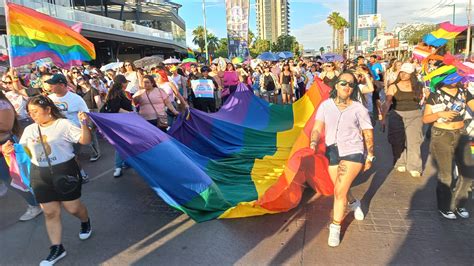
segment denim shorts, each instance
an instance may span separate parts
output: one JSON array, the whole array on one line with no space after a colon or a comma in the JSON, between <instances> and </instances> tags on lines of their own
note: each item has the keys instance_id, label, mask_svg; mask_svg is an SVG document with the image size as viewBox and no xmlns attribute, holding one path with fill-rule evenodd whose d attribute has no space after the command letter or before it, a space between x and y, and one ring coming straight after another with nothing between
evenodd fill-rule
<instances>
[{"instance_id":1,"label":"denim shorts","mask_svg":"<svg viewBox=\"0 0 474 266\"><path fill-rule=\"evenodd\" d=\"M326 157L328 158L330 167L331 166L340 164L338 163L343 160L352 162L361 163L363 164L365 161L364 154L360 153L351 154L344 156L339 156L339 153L338 148L335 144L326 147Z\"/></svg>"}]
</instances>

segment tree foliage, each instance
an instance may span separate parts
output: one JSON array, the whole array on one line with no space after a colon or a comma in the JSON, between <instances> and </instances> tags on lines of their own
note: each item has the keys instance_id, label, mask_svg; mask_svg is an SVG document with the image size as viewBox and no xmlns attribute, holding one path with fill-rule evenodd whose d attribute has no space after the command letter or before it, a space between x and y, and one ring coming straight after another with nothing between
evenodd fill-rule
<instances>
[{"instance_id":1,"label":"tree foliage","mask_svg":"<svg viewBox=\"0 0 474 266\"><path fill-rule=\"evenodd\" d=\"M350 24L348 22L345 18L341 16L339 12L332 12L327 18L327 23L331 26L333 30L332 41L332 51L341 54L343 53L344 46L344 43L345 29L349 27Z\"/></svg>"},{"instance_id":2,"label":"tree foliage","mask_svg":"<svg viewBox=\"0 0 474 266\"><path fill-rule=\"evenodd\" d=\"M437 26L435 25L424 25L420 26L416 26L418 27L411 26L404 29L400 32L400 38L401 40L405 40L410 44L414 45L417 44L422 41L424 35L428 34L437 28Z\"/></svg>"}]
</instances>

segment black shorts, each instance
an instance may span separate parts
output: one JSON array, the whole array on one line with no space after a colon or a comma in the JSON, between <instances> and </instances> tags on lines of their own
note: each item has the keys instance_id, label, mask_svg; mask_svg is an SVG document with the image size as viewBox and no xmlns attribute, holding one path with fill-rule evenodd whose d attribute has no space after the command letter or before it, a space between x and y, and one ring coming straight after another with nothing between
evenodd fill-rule
<instances>
[{"instance_id":1,"label":"black shorts","mask_svg":"<svg viewBox=\"0 0 474 266\"><path fill-rule=\"evenodd\" d=\"M360 153L352 154L340 157L339 154L338 147L335 145L331 145L326 147L326 157L328 158L330 167L331 166L340 164L338 163L343 160L346 161L354 162L359 163L364 163L364 154Z\"/></svg>"},{"instance_id":2,"label":"black shorts","mask_svg":"<svg viewBox=\"0 0 474 266\"><path fill-rule=\"evenodd\" d=\"M49 167L39 167L32 164L31 167L31 185L37 201L39 203L44 203L56 201L70 201L78 199L81 197L81 184L73 191L69 193L65 194L58 193L53 185L52 178ZM57 165L53 165L53 172L71 175L76 175L80 176L80 171L77 163L74 158L68 161ZM83 180L80 177L79 180Z\"/></svg>"}]
</instances>

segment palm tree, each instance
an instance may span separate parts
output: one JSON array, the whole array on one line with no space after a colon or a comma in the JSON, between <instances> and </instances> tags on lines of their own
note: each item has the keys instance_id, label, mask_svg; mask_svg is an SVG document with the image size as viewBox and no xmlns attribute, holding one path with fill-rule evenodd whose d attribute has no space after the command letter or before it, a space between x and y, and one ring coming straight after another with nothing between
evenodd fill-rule
<instances>
[{"instance_id":1,"label":"palm tree","mask_svg":"<svg viewBox=\"0 0 474 266\"><path fill-rule=\"evenodd\" d=\"M325 48L324 47L320 47L319 50L322 56L324 54L325 50Z\"/></svg>"},{"instance_id":2,"label":"palm tree","mask_svg":"<svg viewBox=\"0 0 474 266\"><path fill-rule=\"evenodd\" d=\"M199 26L192 31L192 35L194 36L192 42L200 48L200 52L202 53L204 51L205 47L205 42L204 38L205 32L204 27L200 26Z\"/></svg>"},{"instance_id":3,"label":"palm tree","mask_svg":"<svg viewBox=\"0 0 474 266\"><path fill-rule=\"evenodd\" d=\"M209 53L213 54L218 49L219 45L219 38L217 38L214 34L210 33L208 33L207 37Z\"/></svg>"},{"instance_id":4,"label":"palm tree","mask_svg":"<svg viewBox=\"0 0 474 266\"><path fill-rule=\"evenodd\" d=\"M348 22L344 17L340 16L336 18L336 23L335 27L338 33L338 38L337 52L340 54L342 54L344 49L344 37L345 29L349 27L349 23Z\"/></svg>"},{"instance_id":5,"label":"palm tree","mask_svg":"<svg viewBox=\"0 0 474 266\"><path fill-rule=\"evenodd\" d=\"M340 13L338 12L332 12L327 18L327 23L331 26L333 31L332 38L332 48L333 52L335 50L336 42L336 25L338 18L339 16L340 18Z\"/></svg>"}]
</instances>

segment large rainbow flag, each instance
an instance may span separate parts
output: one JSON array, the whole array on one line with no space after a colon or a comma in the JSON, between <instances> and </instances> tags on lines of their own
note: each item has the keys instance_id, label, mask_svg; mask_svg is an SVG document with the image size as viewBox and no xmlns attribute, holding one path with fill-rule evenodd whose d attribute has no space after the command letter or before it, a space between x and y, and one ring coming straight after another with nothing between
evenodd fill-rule
<instances>
[{"instance_id":1,"label":"large rainbow flag","mask_svg":"<svg viewBox=\"0 0 474 266\"><path fill-rule=\"evenodd\" d=\"M168 134L163 133L136 114L105 114L91 113L90 116L103 134L116 148L121 155L169 205L186 213L193 219L199 222L217 218L233 218L253 216L287 211L297 206L301 199L302 193L307 184L323 195L333 194L333 185L327 172L328 163L324 153L324 144L320 145L316 153L309 149L310 135L314 122L315 112L322 101L328 97L329 88L317 79L311 89L298 101L292 105L275 105L259 99L242 84L230 97L218 113L210 114L191 109L189 114L181 116L173 126Z\"/></svg>"},{"instance_id":2,"label":"large rainbow flag","mask_svg":"<svg viewBox=\"0 0 474 266\"><path fill-rule=\"evenodd\" d=\"M44 14L23 6L11 3L7 3L6 13L8 34L10 42L10 50L13 66L19 66L28 64L40 59L47 58L51 58L54 64L61 67L68 67L76 65L80 65L83 61L89 61L95 59L96 55L94 45L84 37L64 23Z\"/></svg>"}]
</instances>

